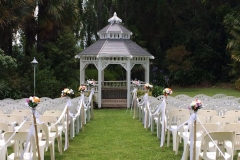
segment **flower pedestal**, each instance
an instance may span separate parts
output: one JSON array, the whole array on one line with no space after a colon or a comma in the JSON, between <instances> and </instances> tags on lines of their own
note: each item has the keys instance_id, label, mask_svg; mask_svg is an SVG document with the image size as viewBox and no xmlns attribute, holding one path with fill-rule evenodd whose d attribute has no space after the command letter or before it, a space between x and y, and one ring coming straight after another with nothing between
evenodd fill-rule
<instances>
[{"instance_id":1,"label":"flower pedestal","mask_svg":"<svg viewBox=\"0 0 240 160\"><path fill-rule=\"evenodd\" d=\"M194 155L193 159L195 160L196 158L195 154L196 156L196 119L194 122L194 148L193 155Z\"/></svg>"},{"instance_id":2,"label":"flower pedestal","mask_svg":"<svg viewBox=\"0 0 240 160\"><path fill-rule=\"evenodd\" d=\"M146 88L146 93L145 93L147 96L147 98L145 106L145 118L144 116L145 120L145 125L146 131L148 129L149 121L149 105L148 100L149 90L150 89Z\"/></svg>"},{"instance_id":3,"label":"flower pedestal","mask_svg":"<svg viewBox=\"0 0 240 160\"><path fill-rule=\"evenodd\" d=\"M84 132L85 119L85 115L84 102L85 104L84 99L84 94L85 93L81 92L81 97L83 97L83 99L81 100L83 100L81 108L81 122L82 132Z\"/></svg>"},{"instance_id":4,"label":"flower pedestal","mask_svg":"<svg viewBox=\"0 0 240 160\"><path fill-rule=\"evenodd\" d=\"M135 86L133 92L133 96L132 105L134 114L133 117L134 119L137 118L137 113L136 115L137 111L137 99L136 101L137 97L136 99L137 95L137 90L138 90L137 86Z\"/></svg>"},{"instance_id":5,"label":"flower pedestal","mask_svg":"<svg viewBox=\"0 0 240 160\"><path fill-rule=\"evenodd\" d=\"M66 113L66 127L65 136L66 140L65 144L66 142L65 147L66 145L65 150L68 148L69 144L69 139L68 141L69 133L69 114L68 107L67 105L66 111L65 115ZM70 101L69 99L68 101Z\"/></svg>"},{"instance_id":6,"label":"flower pedestal","mask_svg":"<svg viewBox=\"0 0 240 160\"><path fill-rule=\"evenodd\" d=\"M88 121L90 121L90 119L94 119L94 112L93 99L95 89L93 85L91 88L90 96L89 94L89 99L91 99L90 103L90 107L91 106L89 111L88 112Z\"/></svg>"},{"instance_id":7,"label":"flower pedestal","mask_svg":"<svg viewBox=\"0 0 240 160\"><path fill-rule=\"evenodd\" d=\"M196 114L196 118L194 122L194 135L193 142L194 140L193 149L193 160L197 159L196 158L196 127L197 115L197 111L194 111L194 114Z\"/></svg>"},{"instance_id":8,"label":"flower pedestal","mask_svg":"<svg viewBox=\"0 0 240 160\"><path fill-rule=\"evenodd\" d=\"M32 110L34 125L35 131L36 143L38 155L38 160L40 160L41 159L40 154L39 146L38 133L36 120L35 111L36 111L35 108L32 108Z\"/></svg>"},{"instance_id":9,"label":"flower pedestal","mask_svg":"<svg viewBox=\"0 0 240 160\"><path fill-rule=\"evenodd\" d=\"M192 110L193 112L194 113L189 112L191 113L191 117L195 118L194 119L194 123L193 136L192 141L193 139L193 143L189 143L193 145L192 146L190 152L191 153L190 158L191 159L195 160L196 158L196 128L197 112L199 108L200 110L203 106L202 102L200 100L196 99L197 100L192 101L189 108L191 112Z\"/></svg>"}]
</instances>

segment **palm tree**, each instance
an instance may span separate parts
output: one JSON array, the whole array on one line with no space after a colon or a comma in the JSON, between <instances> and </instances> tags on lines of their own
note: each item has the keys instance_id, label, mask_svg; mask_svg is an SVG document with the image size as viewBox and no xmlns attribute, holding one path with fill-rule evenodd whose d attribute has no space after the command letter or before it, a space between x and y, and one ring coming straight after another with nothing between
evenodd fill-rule
<instances>
[{"instance_id":1,"label":"palm tree","mask_svg":"<svg viewBox=\"0 0 240 160\"><path fill-rule=\"evenodd\" d=\"M41 0L41 1L38 5L39 9L38 16L38 21L37 42L37 52L44 52L44 44L49 41L51 42L55 40L56 39L56 35L66 26L73 28L76 19L77 7L76 8L77 0L63 0L65 1L54 0L48 1L50 0ZM44 56L47 57L47 55Z\"/></svg>"},{"instance_id":2,"label":"palm tree","mask_svg":"<svg viewBox=\"0 0 240 160\"><path fill-rule=\"evenodd\" d=\"M240 19L238 10L233 12L228 14L224 17L224 23L226 27L228 32L231 36L231 37L228 42L227 47L228 50L230 51L231 57L233 61L231 65L232 65L232 70L230 74L239 77L240 72L239 68L240 62Z\"/></svg>"},{"instance_id":3,"label":"palm tree","mask_svg":"<svg viewBox=\"0 0 240 160\"><path fill-rule=\"evenodd\" d=\"M7 0L2 0L0 3L0 48L2 48L5 54L7 54L11 55L12 53L12 34L17 32L17 30L23 26L28 18L32 17L34 1L30 0L20 0L22 1L16 0L9 1Z\"/></svg>"}]
</instances>

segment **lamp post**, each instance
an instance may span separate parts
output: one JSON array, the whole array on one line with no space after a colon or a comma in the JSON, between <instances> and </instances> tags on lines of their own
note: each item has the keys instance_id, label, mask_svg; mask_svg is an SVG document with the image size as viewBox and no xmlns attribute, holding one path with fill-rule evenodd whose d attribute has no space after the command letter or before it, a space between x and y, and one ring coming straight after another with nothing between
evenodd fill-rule
<instances>
[{"instance_id":1,"label":"lamp post","mask_svg":"<svg viewBox=\"0 0 240 160\"><path fill-rule=\"evenodd\" d=\"M35 85L36 87L35 82L35 71L36 67L38 64L37 59L36 61L35 56L33 60L31 63L34 68L34 97L35 95Z\"/></svg>"}]
</instances>

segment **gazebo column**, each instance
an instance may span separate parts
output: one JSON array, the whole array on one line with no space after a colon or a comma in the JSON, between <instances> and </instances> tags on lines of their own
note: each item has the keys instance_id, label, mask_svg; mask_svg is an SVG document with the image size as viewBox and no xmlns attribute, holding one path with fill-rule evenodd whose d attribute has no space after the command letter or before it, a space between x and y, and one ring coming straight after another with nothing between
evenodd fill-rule
<instances>
[{"instance_id":1,"label":"gazebo column","mask_svg":"<svg viewBox=\"0 0 240 160\"><path fill-rule=\"evenodd\" d=\"M126 75L127 79L127 108L130 108L130 105L131 101L130 103L131 96L131 92L130 88L131 84L131 67L130 58L128 58L127 65L127 77Z\"/></svg>"},{"instance_id":2,"label":"gazebo column","mask_svg":"<svg viewBox=\"0 0 240 160\"><path fill-rule=\"evenodd\" d=\"M101 104L102 96L101 98L102 90L102 61L101 57L99 57L98 64L98 108L101 108Z\"/></svg>"},{"instance_id":3,"label":"gazebo column","mask_svg":"<svg viewBox=\"0 0 240 160\"><path fill-rule=\"evenodd\" d=\"M85 78L85 65L84 65L82 60L80 57L80 86L83 82L84 84Z\"/></svg>"},{"instance_id":4,"label":"gazebo column","mask_svg":"<svg viewBox=\"0 0 240 160\"><path fill-rule=\"evenodd\" d=\"M101 76L102 80L101 78L102 83L102 87L104 87L104 70L103 68L101 74L102 78Z\"/></svg>"},{"instance_id":5,"label":"gazebo column","mask_svg":"<svg viewBox=\"0 0 240 160\"><path fill-rule=\"evenodd\" d=\"M146 58L146 59L145 63L146 61L145 69L145 82L151 83L149 81L149 72L150 74L149 69L149 58Z\"/></svg>"}]
</instances>

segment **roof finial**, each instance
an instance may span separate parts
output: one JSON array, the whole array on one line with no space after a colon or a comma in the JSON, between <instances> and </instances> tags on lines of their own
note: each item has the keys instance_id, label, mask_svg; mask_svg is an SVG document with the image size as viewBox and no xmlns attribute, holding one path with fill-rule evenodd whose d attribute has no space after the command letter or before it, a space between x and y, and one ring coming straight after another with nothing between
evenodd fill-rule
<instances>
[{"instance_id":1,"label":"roof finial","mask_svg":"<svg viewBox=\"0 0 240 160\"><path fill-rule=\"evenodd\" d=\"M118 18L116 13L115 11L113 17L108 20L108 22L112 23L110 24L117 23L122 22L122 21L119 17Z\"/></svg>"}]
</instances>

